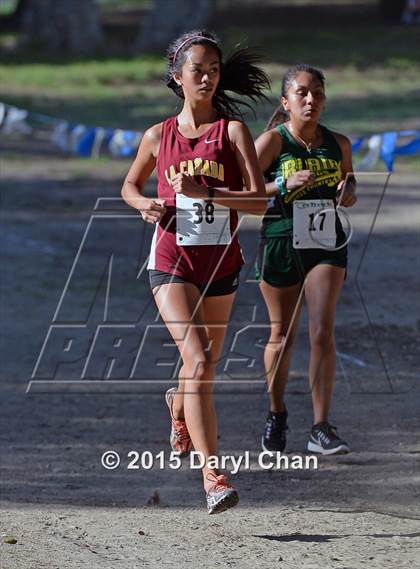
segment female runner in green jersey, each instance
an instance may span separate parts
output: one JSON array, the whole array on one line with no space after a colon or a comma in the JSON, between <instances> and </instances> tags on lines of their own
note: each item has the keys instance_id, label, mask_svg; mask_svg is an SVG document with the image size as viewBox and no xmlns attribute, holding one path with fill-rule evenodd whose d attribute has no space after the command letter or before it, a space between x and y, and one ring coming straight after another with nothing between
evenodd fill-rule
<instances>
[{"instance_id":1,"label":"female runner in green jersey","mask_svg":"<svg viewBox=\"0 0 420 569\"><path fill-rule=\"evenodd\" d=\"M263 220L257 265L257 276L270 318L271 332L264 356L270 402L270 408L262 439L263 450L283 451L286 445L287 413L284 397L294 337L298 324L302 297L306 298L308 309L310 348L309 379L312 393L314 420L308 444L308 450L325 454L332 454L350 451L347 443L338 436L337 430L327 421L332 397L336 363L334 335L334 326L336 306L345 276L347 261L346 237L336 210L337 205L351 207L356 201L350 142L345 136L331 131L318 122L325 103L324 76L317 68L302 64L289 69L283 78L281 105L275 112L266 130L256 141L257 152L266 180L266 188L271 204Z\"/></svg>"}]
</instances>

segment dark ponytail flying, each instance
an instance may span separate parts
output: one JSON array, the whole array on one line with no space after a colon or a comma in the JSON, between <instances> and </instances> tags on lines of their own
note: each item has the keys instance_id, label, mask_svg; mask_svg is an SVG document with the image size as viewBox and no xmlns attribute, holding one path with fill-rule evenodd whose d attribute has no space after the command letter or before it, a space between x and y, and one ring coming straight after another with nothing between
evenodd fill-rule
<instances>
[{"instance_id":1,"label":"dark ponytail flying","mask_svg":"<svg viewBox=\"0 0 420 569\"><path fill-rule=\"evenodd\" d=\"M223 116L227 118L244 117L240 106L243 105L252 110L252 105L245 101L228 95L226 91L232 92L239 96L246 97L254 103L261 99L267 99L263 92L270 87L270 80L268 76L261 68L256 65L260 60L259 56L246 48L237 49L224 63L219 39L213 34L204 30L195 30L187 33L177 39L169 46L167 54L168 62L165 77L165 82L168 87L173 90L178 97L184 98L182 87L175 82L173 73L180 73L185 60L185 53L194 45L208 45L214 48L218 54L221 61L220 80L213 98L213 107Z\"/></svg>"}]
</instances>

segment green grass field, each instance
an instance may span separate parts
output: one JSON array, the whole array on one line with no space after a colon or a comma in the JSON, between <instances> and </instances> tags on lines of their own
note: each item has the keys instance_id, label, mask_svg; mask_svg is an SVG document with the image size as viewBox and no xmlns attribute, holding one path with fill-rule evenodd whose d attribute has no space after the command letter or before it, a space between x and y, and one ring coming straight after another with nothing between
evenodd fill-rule
<instances>
[{"instance_id":1,"label":"green grass field","mask_svg":"<svg viewBox=\"0 0 420 569\"><path fill-rule=\"evenodd\" d=\"M418 112L420 100L420 62L418 56L418 27L389 26L379 22L343 28L331 25L311 29L310 23L303 21L301 28L296 29L283 21L275 25L268 20L266 26L238 25L229 20L217 30L228 50L238 42L260 47L264 57L264 65L274 81L271 96L273 106L279 95L281 75L288 66L300 62L312 63L322 68L327 76L327 103L324 122L350 135L366 134L391 129L420 128ZM138 129L142 129L176 110L178 102L161 80L164 67L163 57L158 55L136 56L106 54L96 58L73 59L53 58L30 52L15 52L9 49L0 64L0 101L75 121L89 124ZM272 107L268 104L258 106L257 117L248 116L249 125L255 134L260 130L271 113ZM102 9L115 8L115 0L103 0ZM0 35L0 46L10 44L10 34ZM118 8L130 7L134 4L128 0ZM14 2L8 2L9 10ZM115 38L107 37L112 42Z\"/></svg>"}]
</instances>

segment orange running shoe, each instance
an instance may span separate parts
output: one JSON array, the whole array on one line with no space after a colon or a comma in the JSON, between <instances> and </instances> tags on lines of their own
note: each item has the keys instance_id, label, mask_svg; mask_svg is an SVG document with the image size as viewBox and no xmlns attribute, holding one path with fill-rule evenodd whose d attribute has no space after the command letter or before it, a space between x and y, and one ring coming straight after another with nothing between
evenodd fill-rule
<instances>
[{"instance_id":1,"label":"orange running shoe","mask_svg":"<svg viewBox=\"0 0 420 569\"><path fill-rule=\"evenodd\" d=\"M211 484L206 491L207 506L209 515L221 513L237 505L239 501L238 491L229 484L228 479L225 475L220 475L208 474L206 478Z\"/></svg>"},{"instance_id":2,"label":"orange running shoe","mask_svg":"<svg viewBox=\"0 0 420 569\"><path fill-rule=\"evenodd\" d=\"M173 399L177 391L175 387L169 389L166 393L166 403L169 409L171 420L171 430L170 441L171 447L174 452L179 452L181 457L188 455L193 447L191 438L189 434L185 420L178 420L174 418L172 410L173 403Z\"/></svg>"}]
</instances>

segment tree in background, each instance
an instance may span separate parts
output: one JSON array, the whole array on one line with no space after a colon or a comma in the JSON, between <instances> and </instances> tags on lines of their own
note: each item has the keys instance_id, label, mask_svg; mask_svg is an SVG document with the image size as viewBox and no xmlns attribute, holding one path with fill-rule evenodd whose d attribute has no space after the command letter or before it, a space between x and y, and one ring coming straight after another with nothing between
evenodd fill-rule
<instances>
[{"instance_id":1,"label":"tree in background","mask_svg":"<svg viewBox=\"0 0 420 569\"><path fill-rule=\"evenodd\" d=\"M52 52L58 52L75 54L92 52L101 47L103 41L103 37L100 25L98 10L94 0L21 0L19 17L22 33L22 42L37 45Z\"/></svg>"},{"instance_id":2,"label":"tree in background","mask_svg":"<svg viewBox=\"0 0 420 569\"><path fill-rule=\"evenodd\" d=\"M387 21L391 23L397 23L401 21L402 14L406 5L406 0L380 0L380 8L383 18Z\"/></svg>"},{"instance_id":3,"label":"tree in background","mask_svg":"<svg viewBox=\"0 0 420 569\"><path fill-rule=\"evenodd\" d=\"M20 25L22 18L23 14L28 3L28 0L18 0L14 12L11 14L10 19L14 25L15 24Z\"/></svg>"},{"instance_id":4,"label":"tree in background","mask_svg":"<svg viewBox=\"0 0 420 569\"><path fill-rule=\"evenodd\" d=\"M137 51L161 51L165 49L171 41L184 32L192 29L205 27L208 21L212 4L211 0L155 0L152 8L142 23L136 47Z\"/></svg>"}]
</instances>

